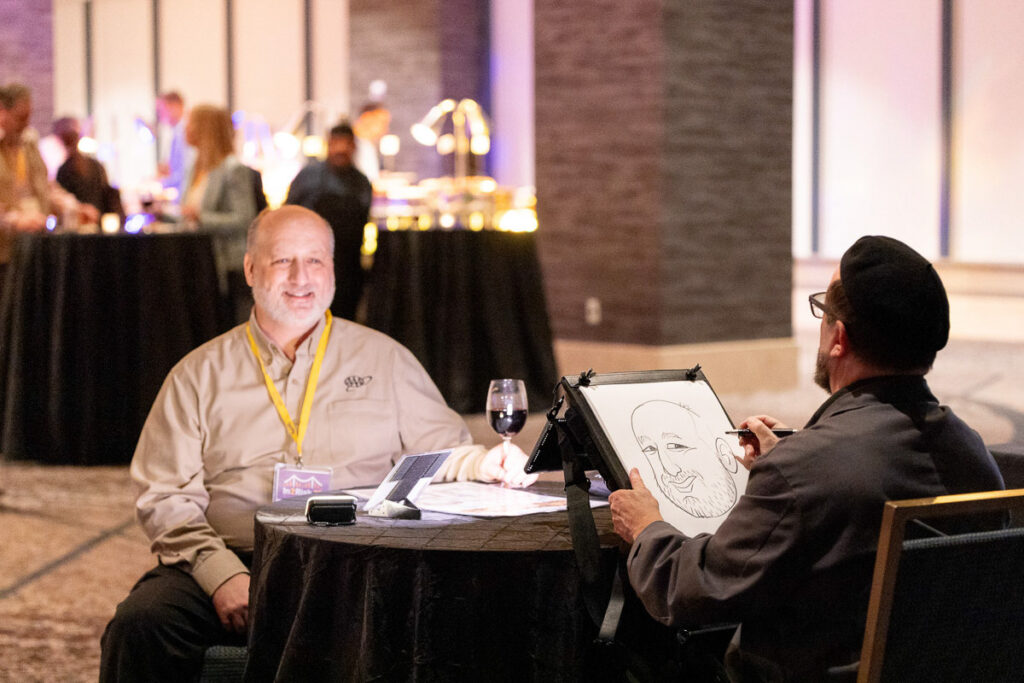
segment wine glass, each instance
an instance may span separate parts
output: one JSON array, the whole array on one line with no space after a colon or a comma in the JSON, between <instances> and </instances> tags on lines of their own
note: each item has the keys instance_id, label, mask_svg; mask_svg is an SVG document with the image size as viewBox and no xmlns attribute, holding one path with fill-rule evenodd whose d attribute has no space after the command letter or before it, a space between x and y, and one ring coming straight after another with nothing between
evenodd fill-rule
<instances>
[{"instance_id":1,"label":"wine glass","mask_svg":"<svg viewBox=\"0 0 1024 683\"><path fill-rule=\"evenodd\" d=\"M494 431L502 436L504 455L508 456L510 442L512 437L522 429L527 419L527 398L524 381L516 379L497 379L491 381L489 386L486 407L489 422Z\"/></svg>"}]
</instances>

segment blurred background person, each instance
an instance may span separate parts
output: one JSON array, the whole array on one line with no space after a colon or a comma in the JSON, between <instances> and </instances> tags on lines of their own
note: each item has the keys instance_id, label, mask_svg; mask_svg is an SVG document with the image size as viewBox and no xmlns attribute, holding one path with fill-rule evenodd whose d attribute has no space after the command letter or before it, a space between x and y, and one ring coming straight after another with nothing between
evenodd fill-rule
<instances>
[{"instance_id":1,"label":"blurred background person","mask_svg":"<svg viewBox=\"0 0 1024 683\"><path fill-rule=\"evenodd\" d=\"M366 176L354 166L353 161L356 146L353 128L343 121L329 130L326 160L312 162L302 169L292 181L285 203L299 205L315 211L328 222L335 236L334 260L336 291L330 308L333 315L354 321L363 288L363 273L361 261L361 251L364 228L368 219L372 200L372 186Z\"/></svg>"},{"instance_id":2,"label":"blurred background person","mask_svg":"<svg viewBox=\"0 0 1024 683\"><path fill-rule=\"evenodd\" d=\"M169 144L164 147L166 151L161 154L162 160L158 165L158 176L165 188L174 188L177 192L176 202L180 200L182 193L188 153L184 131L185 125L184 121L185 107L183 97L175 90L161 94L156 103L158 122L170 128Z\"/></svg>"},{"instance_id":3,"label":"blurred background person","mask_svg":"<svg viewBox=\"0 0 1024 683\"><path fill-rule=\"evenodd\" d=\"M186 229L199 229L213 233L216 259L225 301L225 323L236 324L248 320L252 299L242 268L246 245L246 230L256 214L256 202L251 169L241 163L234 153L234 129L227 109L210 105L198 105L190 111L185 128L185 140L195 151L194 158L186 169L181 202L181 216Z\"/></svg>"},{"instance_id":4,"label":"blurred background person","mask_svg":"<svg viewBox=\"0 0 1024 683\"><path fill-rule=\"evenodd\" d=\"M124 214L118 189L111 186L105 169L99 161L82 153L78 147L81 134L80 122L75 117L63 117L56 120L53 125L53 134L61 141L66 151L66 159L56 172L56 182L64 189L71 193L78 201L95 207L100 215L110 213L117 214L123 223Z\"/></svg>"},{"instance_id":5,"label":"blurred background person","mask_svg":"<svg viewBox=\"0 0 1024 683\"><path fill-rule=\"evenodd\" d=\"M31 91L19 82L0 87L0 289L2 289L11 255L11 247L17 232L30 232L45 229L48 214L55 213L61 216L66 227L73 228L80 222L94 222L99 215L94 208L87 206L80 207L72 196L49 184L46 167L37 147L37 136L28 126L31 115Z\"/></svg>"},{"instance_id":6,"label":"blurred background person","mask_svg":"<svg viewBox=\"0 0 1024 683\"><path fill-rule=\"evenodd\" d=\"M5 228L5 237L2 262L7 263L8 229L25 230L40 230L45 226L46 216L49 212L49 193L46 167L28 130L28 125L31 115L31 96L28 88L20 84L11 84L0 88L0 208L3 212L3 224Z\"/></svg>"},{"instance_id":7,"label":"blurred background person","mask_svg":"<svg viewBox=\"0 0 1024 683\"><path fill-rule=\"evenodd\" d=\"M379 147L381 138L388 133L391 117L390 111L381 103L376 101L367 103L363 106L358 117L353 125L353 131L356 137L356 146L353 163L371 182L377 180L380 174L380 166Z\"/></svg>"}]
</instances>

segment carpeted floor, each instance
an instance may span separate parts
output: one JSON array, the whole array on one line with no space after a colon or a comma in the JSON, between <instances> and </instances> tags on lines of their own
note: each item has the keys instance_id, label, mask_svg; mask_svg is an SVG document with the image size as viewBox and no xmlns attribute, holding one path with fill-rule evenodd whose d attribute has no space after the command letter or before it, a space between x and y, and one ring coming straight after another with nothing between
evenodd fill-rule
<instances>
[{"instance_id":1,"label":"carpeted floor","mask_svg":"<svg viewBox=\"0 0 1024 683\"><path fill-rule=\"evenodd\" d=\"M0 642L0 681L93 681L97 678L100 636L115 607L137 578L153 564L146 540L133 521L132 502L126 467L55 467L0 461ZM1024 346L1012 343L952 340L928 378L936 394L976 428L990 445L1024 440L1024 394L1018 379L1024 376ZM763 411L791 424L800 426L826 396L809 381L817 335L807 326L798 331L802 378L800 386L782 393L721 394L723 404L734 420ZM516 442L529 451L543 425L543 414L534 413ZM482 443L497 443L482 415L466 416L472 433Z\"/></svg>"}]
</instances>

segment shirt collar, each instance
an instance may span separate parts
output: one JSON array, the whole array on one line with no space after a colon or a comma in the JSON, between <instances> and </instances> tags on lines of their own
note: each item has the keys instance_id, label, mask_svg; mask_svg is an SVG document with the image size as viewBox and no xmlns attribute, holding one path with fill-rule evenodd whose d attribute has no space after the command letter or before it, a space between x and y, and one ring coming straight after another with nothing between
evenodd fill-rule
<instances>
[{"instance_id":1,"label":"shirt collar","mask_svg":"<svg viewBox=\"0 0 1024 683\"><path fill-rule=\"evenodd\" d=\"M291 363L281 348L267 336L257 322L254 307L250 313L249 324L265 364L269 367L276 362L284 362L290 365ZM311 333L296 347L296 360L300 357L313 357L326 323L326 316L321 316Z\"/></svg>"},{"instance_id":2,"label":"shirt collar","mask_svg":"<svg viewBox=\"0 0 1024 683\"><path fill-rule=\"evenodd\" d=\"M837 391L822 404L806 424L805 428L811 426L820 420L849 408L853 405L861 403L860 397L868 395L883 403L902 404L911 401L937 403L937 400L930 390L923 375L912 375L889 375L869 378L857 381Z\"/></svg>"}]
</instances>

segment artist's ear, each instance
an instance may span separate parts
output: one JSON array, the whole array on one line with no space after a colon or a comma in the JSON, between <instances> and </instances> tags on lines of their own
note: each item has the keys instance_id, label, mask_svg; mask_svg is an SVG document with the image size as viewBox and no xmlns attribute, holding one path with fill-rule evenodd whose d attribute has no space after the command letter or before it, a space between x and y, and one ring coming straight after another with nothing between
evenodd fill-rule
<instances>
[{"instance_id":1,"label":"artist's ear","mask_svg":"<svg viewBox=\"0 0 1024 683\"><path fill-rule=\"evenodd\" d=\"M719 461L723 468L732 473L738 472L738 463L727 443L721 438L716 438L716 450Z\"/></svg>"},{"instance_id":2,"label":"artist's ear","mask_svg":"<svg viewBox=\"0 0 1024 683\"><path fill-rule=\"evenodd\" d=\"M840 358L846 355L850 352L850 344L848 334L844 322L837 320L833 327L829 341L829 356L833 358Z\"/></svg>"}]
</instances>

